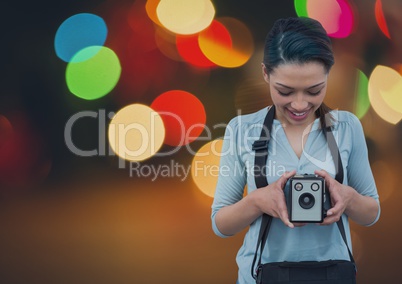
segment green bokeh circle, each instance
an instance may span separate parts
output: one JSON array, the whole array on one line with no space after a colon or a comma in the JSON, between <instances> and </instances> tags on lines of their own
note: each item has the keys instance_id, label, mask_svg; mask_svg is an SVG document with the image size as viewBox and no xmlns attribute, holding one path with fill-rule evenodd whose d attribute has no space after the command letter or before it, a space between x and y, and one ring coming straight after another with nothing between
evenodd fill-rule
<instances>
[{"instance_id":1,"label":"green bokeh circle","mask_svg":"<svg viewBox=\"0 0 402 284\"><path fill-rule=\"evenodd\" d=\"M298 17L308 17L307 4L307 0L294 0L294 4L296 13Z\"/></svg>"},{"instance_id":2,"label":"green bokeh circle","mask_svg":"<svg viewBox=\"0 0 402 284\"><path fill-rule=\"evenodd\" d=\"M87 100L94 100L102 97L109 93L116 85L120 77L121 71L120 61L114 51L106 47L100 46L91 46L81 50L74 55L71 61L67 66L66 73L66 80L69 91L78 97Z\"/></svg>"}]
</instances>

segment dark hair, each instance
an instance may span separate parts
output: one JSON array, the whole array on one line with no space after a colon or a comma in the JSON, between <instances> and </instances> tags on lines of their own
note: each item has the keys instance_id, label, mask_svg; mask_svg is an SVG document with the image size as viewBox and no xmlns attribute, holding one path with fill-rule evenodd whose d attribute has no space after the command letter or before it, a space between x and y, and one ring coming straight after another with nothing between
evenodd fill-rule
<instances>
[{"instance_id":1,"label":"dark hair","mask_svg":"<svg viewBox=\"0 0 402 284\"><path fill-rule=\"evenodd\" d=\"M331 41L321 23L311 18L303 17L293 18L292 17L277 20L268 34L265 41L264 54L263 62L269 75L278 66L287 63L292 63L301 64L311 62L317 62L322 63L327 73L329 72L334 63L334 57L332 49ZM325 125L325 115L332 110L323 103L316 112L321 121L321 125Z\"/></svg>"}]
</instances>

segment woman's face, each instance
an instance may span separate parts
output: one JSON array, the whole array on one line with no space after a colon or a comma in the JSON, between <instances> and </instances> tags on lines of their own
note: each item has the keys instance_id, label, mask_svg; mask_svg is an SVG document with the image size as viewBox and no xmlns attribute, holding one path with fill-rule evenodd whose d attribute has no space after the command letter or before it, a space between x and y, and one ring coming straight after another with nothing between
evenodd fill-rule
<instances>
[{"instance_id":1,"label":"woman's face","mask_svg":"<svg viewBox=\"0 0 402 284\"><path fill-rule=\"evenodd\" d=\"M283 124L289 126L303 126L305 127L316 119L315 112L323 102L326 93L327 85L327 73L323 64L316 62L311 62L302 64L296 63L290 63L282 64L277 67L268 75L264 64L262 64L264 79L269 84L272 101L276 108L276 118Z\"/></svg>"}]
</instances>

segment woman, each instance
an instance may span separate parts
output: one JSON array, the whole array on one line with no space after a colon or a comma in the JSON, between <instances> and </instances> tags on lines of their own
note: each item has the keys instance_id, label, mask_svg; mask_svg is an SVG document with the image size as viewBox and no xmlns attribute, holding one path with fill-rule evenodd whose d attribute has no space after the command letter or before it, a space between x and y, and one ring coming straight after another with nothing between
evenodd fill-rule
<instances>
[{"instance_id":1,"label":"woman","mask_svg":"<svg viewBox=\"0 0 402 284\"><path fill-rule=\"evenodd\" d=\"M225 237L234 235L249 226L244 242L237 255L238 273L238 283L256 283L250 272L261 222L261 217L264 213L274 217L269 234L266 247L262 256L262 263L286 261L303 261L337 259L349 260L348 251L335 224L341 217L344 221L349 248L351 244L348 218L364 226L372 225L378 220L380 213L379 198L368 159L367 148L362 127L357 117L347 111L331 111L323 102L326 94L328 78L334 59L330 40L320 23L310 18L287 18L276 21L266 40L262 68L264 80L269 84L271 98L276 111L268 147L267 176L269 186L256 188L253 175L254 159L252 143L259 138L263 122L267 112L267 107L254 113L237 117L231 120L226 129L221 159L221 170L212 207L212 223L214 231L218 236ZM324 178L330 193L332 206L323 222L319 224L290 223L285 194L283 190L288 179L296 174L315 174ZM340 153L345 177L342 185L334 179L335 173L334 161L329 153L327 142L320 126L329 114L332 120L332 128ZM247 184L248 194L244 197L244 189Z\"/></svg>"}]
</instances>

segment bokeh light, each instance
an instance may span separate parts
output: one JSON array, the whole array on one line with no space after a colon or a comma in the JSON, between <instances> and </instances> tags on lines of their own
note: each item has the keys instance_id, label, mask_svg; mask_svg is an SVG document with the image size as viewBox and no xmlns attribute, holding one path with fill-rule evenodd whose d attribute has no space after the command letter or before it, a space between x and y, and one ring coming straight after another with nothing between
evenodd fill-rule
<instances>
[{"instance_id":1,"label":"bokeh light","mask_svg":"<svg viewBox=\"0 0 402 284\"><path fill-rule=\"evenodd\" d=\"M180 146L188 144L197 139L204 129L206 120L206 116L205 109L201 101L194 95L188 92L180 90L171 90L160 95L151 103L151 108L159 112L163 120L166 131L166 135L164 143L171 146Z\"/></svg>"},{"instance_id":2,"label":"bokeh light","mask_svg":"<svg viewBox=\"0 0 402 284\"><path fill-rule=\"evenodd\" d=\"M54 43L55 52L59 58L66 62L87 59L96 54L96 50L92 50L93 53L86 53L87 58L79 57L72 58L76 53L85 48L91 46L103 46L106 40L108 31L105 21L100 17L96 15L88 13L81 13L70 17L63 22L59 27L56 33Z\"/></svg>"},{"instance_id":3,"label":"bokeh light","mask_svg":"<svg viewBox=\"0 0 402 284\"><path fill-rule=\"evenodd\" d=\"M66 70L66 80L69 90L78 97L88 100L93 100L104 96L110 92L116 85L120 77L121 69L119 60L115 53L110 49L106 47L93 46L82 49L73 58L73 62L69 63ZM93 54L97 54L87 59L89 54Z\"/></svg>"},{"instance_id":4,"label":"bokeh light","mask_svg":"<svg viewBox=\"0 0 402 284\"><path fill-rule=\"evenodd\" d=\"M9 120L4 115L0 115L0 149L4 143L10 138L13 132L13 128Z\"/></svg>"},{"instance_id":5,"label":"bokeh light","mask_svg":"<svg viewBox=\"0 0 402 284\"><path fill-rule=\"evenodd\" d=\"M217 182L219 173L219 166L222 147L223 141L222 139L218 139L209 142L200 148L194 156L192 161L191 170L192 179L199 189L205 194L210 197L214 197Z\"/></svg>"},{"instance_id":6,"label":"bokeh light","mask_svg":"<svg viewBox=\"0 0 402 284\"><path fill-rule=\"evenodd\" d=\"M207 58L201 50L198 42L199 34L194 34L196 35L184 36L176 35L176 43L177 49L182 59L189 63L198 67L212 67L217 65Z\"/></svg>"},{"instance_id":7,"label":"bokeh light","mask_svg":"<svg viewBox=\"0 0 402 284\"><path fill-rule=\"evenodd\" d=\"M402 79L399 73L389 67L378 65L372 72L369 79L369 90L368 90L370 102L374 110L381 118L390 123L395 124L401 120L402 116L402 101L401 97L402 87Z\"/></svg>"},{"instance_id":8,"label":"bokeh light","mask_svg":"<svg viewBox=\"0 0 402 284\"><path fill-rule=\"evenodd\" d=\"M159 114L150 107L140 104L132 104L120 109L114 116L110 122L108 132L108 138L111 149L121 158L130 161L143 161L155 155L159 150L163 143L165 134L165 130L162 119Z\"/></svg>"},{"instance_id":9,"label":"bokeh light","mask_svg":"<svg viewBox=\"0 0 402 284\"><path fill-rule=\"evenodd\" d=\"M225 52L232 49L233 45L232 40L230 33L226 27L220 22L215 19L208 28L199 34L199 42L200 48L204 54L208 57L212 59L218 57L218 54L222 56L221 52Z\"/></svg>"},{"instance_id":10,"label":"bokeh light","mask_svg":"<svg viewBox=\"0 0 402 284\"><path fill-rule=\"evenodd\" d=\"M390 39L391 38L384 14L383 8L382 5L382 0L376 0L375 7L375 17L377 24L382 32L386 37Z\"/></svg>"},{"instance_id":11,"label":"bokeh light","mask_svg":"<svg viewBox=\"0 0 402 284\"><path fill-rule=\"evenodd\" d=\"M309 0L294 0L294 4L296 13L299 17L308 17L307 5L307 1Z\"/></svg>"},{"instance_id":12,"label":"bokeh light","mask_svg":"<svg viewBox=\"0 0 402 284\"><path fill-rule=\"evenodd\" d=\"M161 0L147 0L145 7L148 17L156 24L159 26L163 26L161 22L159 21L157 13L157 8Z\"/></svg>"},{"instance_id":13,"label":"bokeh light","mask_svg":"<svg viewBox=\"0 0 402 284\"><path fill-rule=\"evenodd\" d=\"M368 79L366 75L360 70L357 70L356 86L355 95L355 103L354 112L356 116L360 119L365 115L370 107L370 102L368 94Z\"/></svg>"},{"instance_id":14,"label":"bokeh light","mask_svg":"<svg viewBox=\"0 0 402 284\"><path fill-rule=\"evenodd\" d=\"M400 74L398 72L391 68L387 68L387 70L385 74L383 74L384 78L386 76L388 85L387 88L382 88L381 90L381 94L385 102L394 110L400 113L402 113L402 78ZM384 84L383 87L385 87Z\"/></svg>"},{"instance_id":15,"label":"bokeh light","mask_svg":"<svg viewBox=\"0 0 402 284\"><path fill-rule=\"evenodd\" d=\"M200 48L206 57L213 62L221 67L232 68L239 67L245 64L251 57L254 51L254 43L252 35L250 31L246 25L237 19L226 17L225 17L214 20L210 26L199 34L199 42Z\"/></svg>"},{"instance_id":16,"label":"bokeh light","mask_svg":"<svg viewBox=\"0 0 402 284\"><path fill-rule=\"evenodd\" d=\"M41 136L37 131L35 126L31 122L28 116L24 112L15 111L6 116L0 115L0 188L1 194L6 194L10 193L2 190L11 189L26 189L36 183L43 181L49 174L51 167L51 160L46 151L45 143Z\"/></svg>"},{"instance_id":17,"label":"bokeh light","mask_svg":"<svg viewBox=\"0 0 402 284\"><path fill-rule=\"evenodd\" d=\"M160 22L166 28L174 33L186 35L198 33L209 26L214 18L215 14L215 9L211 1L207 0L194 0L190 1L186 0L161 0L157 7L157 15Z\"/></svg>"},{"instance_id":18,"label":"bokeh light","mask_svg":"<svg viewBox=\"0 0 402 284\"><path fill-rule=\"evenodd\" d=\"M294 4L296 12L299 16L303 16L312 18L320 21L330 37L339 38L343 38L348 37L351 33L353 29L354 21L353 10L349 3L345 0L295 0Z\"/></svg>"}]
</instances>

